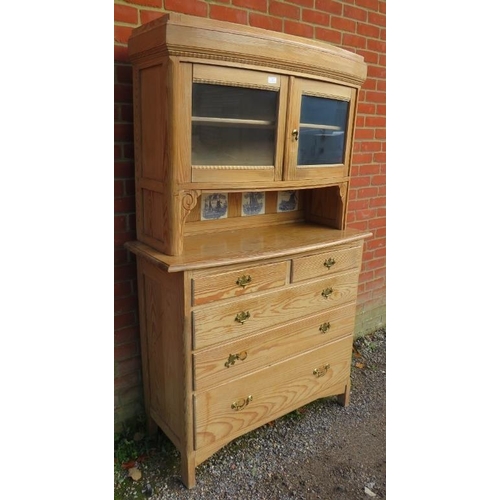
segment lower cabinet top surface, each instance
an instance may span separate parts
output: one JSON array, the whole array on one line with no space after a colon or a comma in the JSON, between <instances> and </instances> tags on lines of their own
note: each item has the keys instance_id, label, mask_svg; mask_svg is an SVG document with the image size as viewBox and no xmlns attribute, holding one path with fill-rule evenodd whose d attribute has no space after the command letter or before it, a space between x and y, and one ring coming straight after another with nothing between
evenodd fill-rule
<instances>
[{"instance_id":1,"label":"lower cabinet top surface","mask_svg":"<svg viewBox=\"0 0 500 500\"><path fill-rule=\"evenodd\" d=\"M149 246L138 241L126 243L126 247L135 254L140 254L152 261L157 265L171 272L199 269L263 260L278 257L284 257L310 251L316 251L351 242L355 243L370 236L369 232L351 229L339 230L308 223L295 223L268 227L249 228L244 230L192 235L185 239L184 254L177 256L170 256L153 249Z\"/></svg>"}]
</instances>

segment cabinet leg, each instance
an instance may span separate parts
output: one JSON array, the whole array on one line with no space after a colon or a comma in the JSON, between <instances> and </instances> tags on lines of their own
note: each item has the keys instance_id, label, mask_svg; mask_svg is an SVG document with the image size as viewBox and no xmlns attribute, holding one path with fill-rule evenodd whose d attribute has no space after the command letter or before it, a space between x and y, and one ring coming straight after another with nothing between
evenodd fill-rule
<instances>
[{"instance_id":1,"label":"cabinet leg","mask_svg":"<svg viewBox=\"0 0 500 500\"><path fill-rule=\"evenodd\" d=\"M194 487L196 483L195 478L195 466L194 455L191 453L181 453L181 478L186 488L190 489Z\"/></svg>"},{"instance_id":2,"label":"cabinet leg","mask_svg":"<svg viewBox=\"0 0 500 500\"><path fill-rule=\"evenodd\" d=\"M349 405L350 401L350 391L351 385L350 378L347 382L344 393L337 396L337 399L340 405L346 407Z\"/></svg>"}]
</instances>

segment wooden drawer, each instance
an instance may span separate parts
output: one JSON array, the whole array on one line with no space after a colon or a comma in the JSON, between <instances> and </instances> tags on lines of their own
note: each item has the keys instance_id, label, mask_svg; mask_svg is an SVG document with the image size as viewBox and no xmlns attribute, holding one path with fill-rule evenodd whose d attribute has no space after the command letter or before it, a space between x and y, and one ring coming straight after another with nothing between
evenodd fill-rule
<instances>
[{"instance_id":1,"label":"wooden drawer","mask_svg":"<svg viewBox=\"0 0 500 500\"><path fill-rule=\"evenodd\" d=\"M282 286L287 283L288 271L288 261L270 264L243 268L220 273L202 274L204 273L194 273L192 280L192 289L193 305L198 305L255 292L274 288Z\"/></svg>"},{"instance_id":2,"label":"wooden drawer","mask_svg":"<svg viewBox=\"0 0 500 500\"><path fill-rule=\"evenodd\" d=\"M229 381L251 372L330 342L335 339L352 335L354 330L356 304L352 302L329 311L257 334L244 339L235 341L216 347L195 352L193 356L194 376L194 390L204 390L211 386Z\"/></svg>"},{"instance_id":3,"label":"wooden drawer","mask_svg":"<svg viewBox=\"0 0 500 500\"><path fill-rule=\"evenodd\" d=\"M195 308L193 312L193 343L194 349L199 349L215 344L227 341L268 329L272 327L330 309L339 305L354 301L357 293L358 279L358 269L348 272L335 274L327 278L297 285L292 285L276 291L262 293L257 296L245 297L215 306Z\"/></svg>"},{"instance_id":4,"label":"wooden drawer","mask_svg":"<svg viewBox=\"0 0 500 500\"><path fill-rule=\"evenodd\" d=\"M328 275L349 269L359 269L362 255L362 244L348 247L340 247L327 252L293 259L292 264L292 282L298 282L309 279Z\"/></svg>"},{"instance_id":5,"label":"wooden drawer","mask_svg":"<svg viewBox=\"0 0 500 500\"><path fill-rule=\"evenodd\" d=\"M347 337L306 353L207 391L195 394L195 448L199 449L221 442L226 442L317 398L342 393L349 378L352 350L352 337ZM328 369L324 370L325 365L329 365Z\"/></svg>"}]
</instances>

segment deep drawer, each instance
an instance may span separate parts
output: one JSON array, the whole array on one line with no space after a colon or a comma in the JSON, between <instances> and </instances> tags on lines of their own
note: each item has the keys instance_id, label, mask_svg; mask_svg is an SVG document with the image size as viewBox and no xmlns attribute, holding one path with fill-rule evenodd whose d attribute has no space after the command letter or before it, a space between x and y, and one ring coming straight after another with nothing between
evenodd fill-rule
<instances>
[{"instance_id":1,"label":"deep drawer","mask_svg":"<svg viewBox=\"0 0 500 500\"><path fill-rule=\"evenodd\" d=\"M287 324L249 337L242 340L237 340L223 345L195 352L193 356L195 390L203 390L211 386L229 381L256 370L330 342L335 339L353 334L355 319L355 302L335 308L330 311Z\"/></svg>"},{"instance_id":2,"label":"deep drawer","mask_svg":"<svg viewBox=\"0 0 500 500\"><path fill-rule=\"evenodd\" d=\"M287 282L288 270L288 262L285 261L276 263L258 266L248 267L221 273L208 274L194 273L192 280L192 287L193 305L199 305L228 298L235 297L258 291L266 290L282 286Z\"/></svg>"},{"instance_id":3,"label":"deep drawer","mask_svg":"<svg viewBox=\"0 0 500 500\"><path fill-rule=\"evenodd\" d=\"M301 355L210 390L195 395L195 448L199 449L221 442L230 440L320 397L343 393L349 378L352 348L352 337L347 337Z\"/></svg>"},{"instance_id":4,"label":"deep drawer","mask_svg":"<svg viewBox=\"0 0 500 500\"><path fill-rule=\"evenodd\" d=\"M260 294L253 297L245 297L215 306L196 308L193 312L193 349L200 349L217 343L226 342L233 339L262 331L272 327L324 311L330 310L335 307L355 300L357 292L358 278L358 269L348 272L336 274L324 279L296 285L291 285L279 290Z\"/></svg>"},{"instance_id":5,"label":"deep drawer","mask_svg":"<svg viewBox=\"0 0 500 500\"><path fill-rule=\"evenodd\" d=\"M298 282L313 278L331 275L331 274L344 271L350 269L359 269L362 255L362 243L353 247L342 247L323 253L293 259L292 264L292 282Z\"/></svg>"}]
</instances>

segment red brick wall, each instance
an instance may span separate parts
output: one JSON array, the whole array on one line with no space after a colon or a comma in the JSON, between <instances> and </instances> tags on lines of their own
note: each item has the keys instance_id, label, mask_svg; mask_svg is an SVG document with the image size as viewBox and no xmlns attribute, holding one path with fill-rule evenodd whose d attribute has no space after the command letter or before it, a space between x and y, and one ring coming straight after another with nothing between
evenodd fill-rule
<instances>
[{"instance_id":1,"label":"red brick wall","mask_svg":"<svg viewBox=\"0 0 500 500\"><path fill-rule=\"evenodd\" d=\"M132 91L131 69L127 54L127 41L133 28L169 12L175 12L239 23L325 41L362 55L368 65L368 77L361 90L354 147L352 178L349 200L348 226L371 231L374 236L365 243L364 259L360 279L356 333L363 334L385 325L385 264L386 246L385 191L386 187L385 170L385 86L386 82L385 41L385 1L375 0L115 0L115 212L115 425L118 430L123 422L139 413L142 408L140 349L139 342L135 259L123 248L124 242L135 239Z\"/></svg>"}]
</instances>

